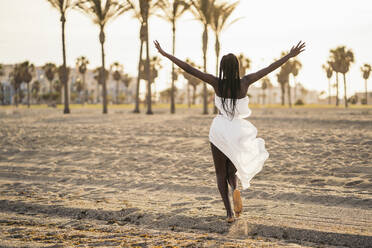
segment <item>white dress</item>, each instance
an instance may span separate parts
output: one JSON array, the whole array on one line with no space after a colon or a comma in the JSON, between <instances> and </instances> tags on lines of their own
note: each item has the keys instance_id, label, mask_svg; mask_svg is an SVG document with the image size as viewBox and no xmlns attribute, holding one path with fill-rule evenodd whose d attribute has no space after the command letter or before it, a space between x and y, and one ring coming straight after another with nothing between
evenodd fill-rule
<instances>
[{"instance_id":1,"label":"white dress","mask_svg":"<svg viewBox=\"0 0 372 248\"><path fill-rule=\"evenodd\" d=\"M251 179L262 170L265 160L269 157L269 153L265 150L265 141L261 138L257 138L257 129L253 124L244 118L250 116L251 112L248 106L249 100L248 96L236 100L235 114L233 118L227 115L222 106L222 100L219 96L215 95L215 104L221 113L214 118L210 128L209 137L210 142L214 144L217 148L227 156L234 165L237 170L236 174L242 184L243 189L249 188ZM229 102L231 99L227 98L226 101L229 107Z\"/></svg>"}]
</instances>

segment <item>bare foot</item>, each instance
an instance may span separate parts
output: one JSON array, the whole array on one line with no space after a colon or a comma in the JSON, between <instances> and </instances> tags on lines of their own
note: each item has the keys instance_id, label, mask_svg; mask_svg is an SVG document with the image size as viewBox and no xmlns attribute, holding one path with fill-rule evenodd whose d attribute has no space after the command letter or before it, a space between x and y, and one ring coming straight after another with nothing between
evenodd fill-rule
<instances>
[{"instance_id":1,"label":"bare foot","mask_svg":"<svg viewBox=\"0 0 372 248\"><path fill-rule=\"evenodd\" d=\"M229 223L233 223L235 220L235 218L233 217L227 217L227 222Z\"/></svg>"},{"instance_id":2,"label":"bare foot","mask_svg":"<svg viewBox=\"0 0 372 248\"><path fill-rule=\"evenodd\" d=\"M233 198L234 210L236 217L239 217L240 213L241 215L242 209L242 202L240 194L240 191L236 189L235 189L233 193Z\"/></svg>"}]
</instances>

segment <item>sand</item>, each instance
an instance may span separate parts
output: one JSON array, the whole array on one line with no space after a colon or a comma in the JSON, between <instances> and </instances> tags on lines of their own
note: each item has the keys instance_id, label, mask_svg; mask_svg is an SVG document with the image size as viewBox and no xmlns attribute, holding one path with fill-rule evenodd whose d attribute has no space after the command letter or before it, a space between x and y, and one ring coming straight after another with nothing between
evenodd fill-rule
<instances>
[{"instance_id":1,"label":"sand","mask_svg":"<svg viewBox=\"0 0 372 248\"><path fill-rule=\"evenodd\" d=\"M155 109L155 115L134 114L128 109L111 109L109 115L102 115L100 109L82 108L73 110L72 115L63 115L59 109L24 109L0 108L0 247L216 247L372 247L372 109L263 109L253 109L252 117L247 118L258 128L258 136L264 139L270 156L263 169L252 181L249 189L242 191L244 212L234 224L226 223L225 211L218 191L208 137L209 128L213 115L202 116L199 109L189 109L178 110L176 115L169 115L167 109Z\"/></svg>"}]
</instances>

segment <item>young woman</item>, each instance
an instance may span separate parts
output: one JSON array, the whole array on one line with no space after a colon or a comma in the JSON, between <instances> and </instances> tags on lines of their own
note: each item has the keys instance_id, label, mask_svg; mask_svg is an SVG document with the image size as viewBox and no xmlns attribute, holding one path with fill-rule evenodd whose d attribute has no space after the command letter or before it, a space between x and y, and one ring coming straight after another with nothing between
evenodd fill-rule
<instances>
[{"instance_id":1,"label":"young woman","mask_svg":"<svg viewBox=\"0 0 372 248\"><path fill-rule=\"evenodd\" d=\"M220 64L219 78L205 72L204 73L164 51L161 47L157 40L153 42L160 54L166 57L188 73L211 85L214 89L215 93L215 103L220 113L214 118L210 128L209 137L215 168L217 179L217 185L227 212L227 220L229 223L234 221L234 215L232 211L228 194L228 183L232 189L235 216L238 217L242 211L242 203L239 190L237 188L237 176L240 180L244 190L250 186L250 181L256 174L262 170L263 164L270 154L266 151L264 139L256 138L257 130L250 122L244 119L250 115L251 111L248 107L249 100L247 94L249 86L285 63L291 58L296 56L304 50L306 44L300 41L297 45L292 47L289 53L269 66L254 73L248 74L240 78L239 75L239 62L235 55L230 53L222 57Z\"/></svg>"}]
</instances>

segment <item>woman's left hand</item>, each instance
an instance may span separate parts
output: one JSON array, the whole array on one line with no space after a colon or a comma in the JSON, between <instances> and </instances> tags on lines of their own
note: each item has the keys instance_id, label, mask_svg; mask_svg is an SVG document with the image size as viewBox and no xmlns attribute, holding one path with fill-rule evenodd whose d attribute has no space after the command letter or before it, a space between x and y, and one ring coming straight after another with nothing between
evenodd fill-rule
<instances>
[{"instance_id":1,"label":"woman's left hand","mask_svg":"<svg viewBox=\"0 0 372 248\"><path fill-rule=\"evenodd\" d=\"M292 47L289 53L290 56L293 57L297 56L299 54L305 50L305 42L300 41L297 45Z\"/></svg>"},{"instance_id":2,"label":"woman's left hand","mask_svg":"<svg viewBox=\"0 0 372 248\"><path fill-rule=\"evenodd\" d=\"M152 42L154 42L155 46L160 54L164 56L167 54L161 47L158 41L156 40L154 41Z\"/></svg>"}]
</instances>

